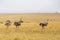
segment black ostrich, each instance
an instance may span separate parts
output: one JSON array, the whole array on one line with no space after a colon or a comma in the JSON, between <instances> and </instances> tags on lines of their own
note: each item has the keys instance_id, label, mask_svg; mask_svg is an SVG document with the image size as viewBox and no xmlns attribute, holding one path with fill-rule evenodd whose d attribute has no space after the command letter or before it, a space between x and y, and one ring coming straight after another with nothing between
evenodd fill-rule
<instances>
[{"instance_id":1,"label":"black ostrich","mask_svg":"<svg viewBox=\"0 0 60 40\"><path fill-rule=\"evenodd\" d=\"M19 22L14 22L14 26L15 24L16 28L20 28L18 27L22 24Z\"/></svg>"},{"instance_id":2,"label":"black ostrich","mask_svg":"<svg viewBox=\"0 0 60 40\"><path fill-rule=\"evenodd\" d=\"M45 29L43 28L49 24L46 22L42 22L38 25L42 26L42 29Z\"/></svg>"},{"instance_id":3,"label":"black ostrich","mask_svg":"<svg viewBox=\"0 0 60 40\"><path fill-rule=\"evenodd\" d=\"M10 20L6 20L5 24L7 27L7 28L11 25L11 21Z\"/></svg>"},{"instance_id":4,"label":"black ostrich","mask_svg":"<svg viewBox=\"0 0 60 40\"><path fill-rule=\"evenodd\" d=\"M15 24L16 28L19 28L19 25L20 27L22 22L23 24L23 21L21 17L20 20L18 22L14 22L14 26Z\"/></svg>"}]
</instances>

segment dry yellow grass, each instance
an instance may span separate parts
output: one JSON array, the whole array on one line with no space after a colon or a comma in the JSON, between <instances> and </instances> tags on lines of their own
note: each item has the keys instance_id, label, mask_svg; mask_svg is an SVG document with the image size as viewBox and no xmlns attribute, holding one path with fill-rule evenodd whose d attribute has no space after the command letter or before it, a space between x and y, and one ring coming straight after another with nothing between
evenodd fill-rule
<instances>
[{"instance_id":1,"label":"dry yellow grass","mask_svg":"<svg viewBox=\"0 0 60 40\"><path fill-rule=\"evenodd\" d=\"M0 22L3 22L4 22L8 19L12 21L12 24L7 30L6 27L4 24L5 23L2 24L0 23L0 40L60 40L60 14L0 14ZM13 25L14 20L15 21L21 20L20 19L22 16L24 23L23 22L21 26L19 26L19 29L15 29L17 28ZM48 22L45 20L49 19L48 24L49 22L48 27L47 25L43 31L40 25L39 27L39 23L43 21ZM52 18L52 22L51 20Z\"/></svg>"}]
</instances>

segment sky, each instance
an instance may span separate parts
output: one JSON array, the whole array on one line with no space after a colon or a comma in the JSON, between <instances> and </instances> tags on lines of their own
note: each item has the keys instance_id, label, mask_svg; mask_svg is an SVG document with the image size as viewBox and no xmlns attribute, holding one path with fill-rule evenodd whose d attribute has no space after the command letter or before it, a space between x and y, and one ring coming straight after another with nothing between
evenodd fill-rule
<instances>
[{"instance_id":1,"label":"sky","mask_svg":"<svg viewBox=\"0 0 60 40\"><path fill-rule=\"evenodd\" d=\"M0 0L0 13L21 13L24 12L22 13L29 12L60 12L60 0Z\"/></svg>"}]
</instances>

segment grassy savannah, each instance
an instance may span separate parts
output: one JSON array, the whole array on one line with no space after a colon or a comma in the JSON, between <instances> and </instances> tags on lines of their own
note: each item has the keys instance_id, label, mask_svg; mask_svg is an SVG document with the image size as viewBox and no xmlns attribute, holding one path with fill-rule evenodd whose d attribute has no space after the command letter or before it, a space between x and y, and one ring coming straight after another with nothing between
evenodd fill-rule
<instances>
[{"instance_id":1,"label":"grassy savannah","mask_svg":"<svg viewBox=\"0 0 60 40\"><path fill-rule=\"evenodd\" d=\"M3 22L2 24L0 23L0 40L60 40L60 14L0 14L0 22ZM18 27L20 28L16 28L13 24L14 22L20 20L21 16L23 19L23 24L22 22L21 26ZM43 31L42 28L39 24L41 22L48 22L48 24L45 28ZM5 21L9 19L11 22L12 22L8 29L7 29L5 25ZM49 19L49 21L46 20Z\"/></svg>"}]
</instances>

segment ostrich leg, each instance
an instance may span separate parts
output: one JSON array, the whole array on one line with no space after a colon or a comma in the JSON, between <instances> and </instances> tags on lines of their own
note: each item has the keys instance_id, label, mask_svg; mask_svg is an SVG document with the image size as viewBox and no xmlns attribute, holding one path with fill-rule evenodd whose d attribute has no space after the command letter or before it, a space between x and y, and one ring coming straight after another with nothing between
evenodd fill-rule
<instances>
[{"instance_id":1,"label":"ostrich leg","mask_svg":"<svg viewBox=\"0 0 60 40\"><path fill-rule=\"evenodd\" d=\"M43 25L42 24L42 29L45 29Z\"/></svg>"}]
</instances>

